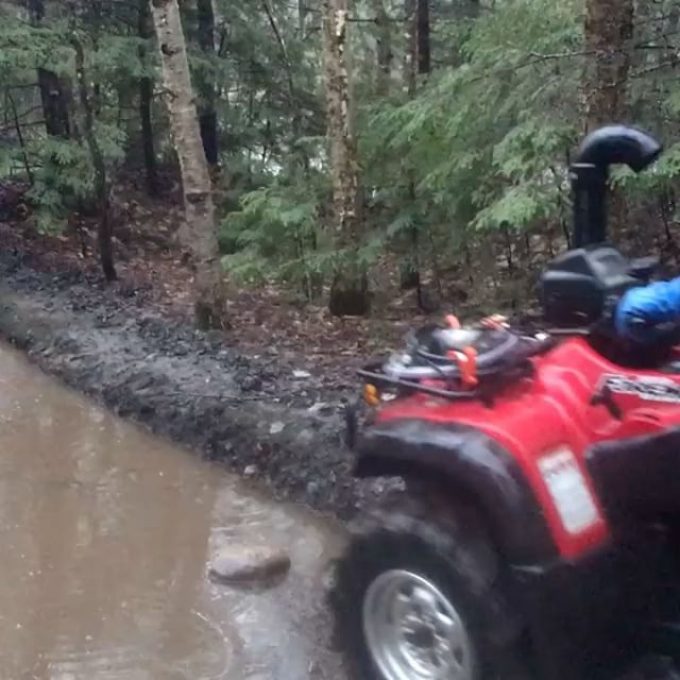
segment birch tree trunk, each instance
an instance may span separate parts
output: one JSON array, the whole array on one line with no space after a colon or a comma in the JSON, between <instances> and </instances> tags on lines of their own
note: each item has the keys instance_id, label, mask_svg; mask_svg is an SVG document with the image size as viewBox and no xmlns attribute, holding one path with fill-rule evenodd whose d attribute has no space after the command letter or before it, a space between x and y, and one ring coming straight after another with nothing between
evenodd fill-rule
<instances>
[{"instance_id":1,"label":"birch tree trunk","mask_svg":"<svg viewBox=\"0 0 680 680\"><path fill-rule=\"evenodd\" d=\"M347 38L348 0L325 0L323 25L324 79L327 113L327 130L329 143L333 192L333 211L338 245L344 250L341 264L337 267L331 289L329 308L333 315L363 315L369 311L369 296L366 272L360 264L357 255L361 234L361 208L358 157L352 121L352 105L348 71L348 42Z\"/></svg>"},{"instance_id":2,"label":"birch tree trunk","mask_svg":"<svg viewBox=\"0 0 680 680\"><path fill-rule=\"evenodd\" d=\"M210 177L202 143L195 99L192 87L183 29L177 0L150 0L158 43L174 144L179 159L183 186L185 214L189 247L195 269L195 315L198 326L202 328L226 327L226 303L217 236L215 214Z\"/></svg>"}]
</instances>

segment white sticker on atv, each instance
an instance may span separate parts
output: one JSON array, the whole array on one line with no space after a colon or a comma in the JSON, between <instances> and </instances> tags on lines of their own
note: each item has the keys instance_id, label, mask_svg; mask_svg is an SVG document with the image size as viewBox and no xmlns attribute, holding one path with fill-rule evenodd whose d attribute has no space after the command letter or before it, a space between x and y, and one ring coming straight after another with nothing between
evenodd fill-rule
<instances>
[{"instance_id":1,"label":"white sticker on atv","mask_svg":"<svg viewBox=\"0 0 680 680\"><path fill-rule=\"evenodd\" d=\"M599 513L592 495L587 485L584 475L579 467L572 451L566 448L561 448L539 460L539 468L560 517L562 523L567 532L573 535L579 534L597 523L600 518Z\"/></svg>"}]
</instances>

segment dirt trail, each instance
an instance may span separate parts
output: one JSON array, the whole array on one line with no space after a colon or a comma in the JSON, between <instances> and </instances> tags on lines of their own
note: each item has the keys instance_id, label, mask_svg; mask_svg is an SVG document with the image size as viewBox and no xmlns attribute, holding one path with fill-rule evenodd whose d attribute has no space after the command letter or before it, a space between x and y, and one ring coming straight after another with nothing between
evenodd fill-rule
<instances>
[{"instance_id":1,"label":"dirt trail","mask_svg":"<svg viewBox=\"0 0 680 680\"><path fill-rule=\"evenodd\" d=\"M375 484L358 484L351 476L351 455L344 445L343 404L356 395L352 371L348 366L346 385L328 385L323 376L313 375L278 354L275 347L264 346L261 354L247 356L228 344L220 333L199 333L186 324L169 318L151 304L144 290L103 287L97 278L78 272L57 274L35 271L18 256L0 254L0 335L25 350L43 368L122 415L143 422L155 431L202 452L207 457L222 461L239 474L263 480L275 493L348 517L361 499L375 490Z\"/></svg>"}]
</instances>

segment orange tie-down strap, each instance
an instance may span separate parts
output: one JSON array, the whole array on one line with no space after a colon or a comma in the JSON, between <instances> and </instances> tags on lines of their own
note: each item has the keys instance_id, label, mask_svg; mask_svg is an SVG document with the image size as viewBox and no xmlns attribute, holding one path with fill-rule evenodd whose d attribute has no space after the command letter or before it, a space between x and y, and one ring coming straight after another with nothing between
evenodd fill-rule
<instances>
[{"instance_id":1,"label":"orange tie-down strap","mask_svg":"<svg viewBox=\"0 0 680 680\"><path fill-rule=\"evenodd\" d=\"M454 350L450 351L447 355L449 359L455 361L459 369L463 386L467 388L475 388L479 383L477 372L477 358L478 354L475 348L471 347L465 347L462 351Z\"/></svg>"},{"instance_id":2,"label":"orange tie-down strap","mask_svg":"<svg viewBox=\"0 0 680 680\"><path fill-rule=\"evenodd\" d=\"M509 325L506 317L499 314L495 314L490 316L486 317L481 321L481 325L485 328L495 330L501 330L508 329Z\"/></svg>"}]
</instances>

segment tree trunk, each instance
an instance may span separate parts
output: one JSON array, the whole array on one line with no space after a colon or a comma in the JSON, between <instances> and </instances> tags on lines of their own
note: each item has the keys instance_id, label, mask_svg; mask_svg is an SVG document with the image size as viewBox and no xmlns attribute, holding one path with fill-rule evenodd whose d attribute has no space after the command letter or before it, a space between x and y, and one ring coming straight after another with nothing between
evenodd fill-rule
<instances>
[{"instance_id":1,"label":"tree trunk","mask_svg":"<svg viewBox=\"0 0 680 680\"><path fill-rule=\"evenodd\" d=\"M415 0L405 0L404 7L405 24L404 27L404 38L406 46L404 57L404 73L403 78L406 91L409 97L415 96L416 83L417 40Z\"/></svg>"},{"instance_id":2,"label":"tree trunk","mask_svg":"<svg viewBox=\"0 0 680 680\"><path fill-rule=\"evenodd\" d=\"M298 0L298 29L300 38L304 38L305 34L305 27L307 15L307 8L305 0Z\"/></svg>"},{"instance_id":3,"label":"tree trunk","mask_svg":"<svg viewBox=\"0 0 680 680\"><path fill-rule=\"evenodd\" d=\"M58 76L52 71L40 66L37 70L39 88L46 130L47 134L51 136L67 138L70 136L69 104L69 95ZM45 7L44 0L27 0L27 5L32 26L41 26L45 15Z\"/></svg>"},{"instance_id":4,"label":"tree trunk","mask_svg":"<svg viewBox=\"0 0 680 680\"><path fill-rule=\"evenodd\" d=\"M417 47L417 54L418 74L430 74L431 68L430 25L429 0L417 0L416 25Z\"/></svg>"},{"instance_id":5,"label":"tree trunk","mask_svg":"<svg viewBox=\"0 0 680 680\"><path fill-rule=\"evenodd\" d=\"M405 33L407 43L405 69L405 78L409 98L416 97L417 79L416 72L421 75L429 74L431 66L429 0L406 0L405 9L406 29ZM421 269L421 231L420 221L416 221L409 229L410 253L410 278L415 283L417 304L420 309L429 313L435 311L436 304L432 304L436 298L441 300L441 294L437 295L432 292L431 282L426 282ZM413 167L404 167L410 203L415 206L417 200ZM441 287L440 278L435 275L437 289Z\"/></svg>"},{"instance_id":6,"label":"tree trunk","mask_svg":"<svg viewBox=\"0 0 680 680\"><path fill-rule=\"evenodd\" d=\"M107 281L114 281L117 277L114 263L109 204L109 192L105 160L95 132L93 106L88 91L83 48L77 37L73 36L71 42L75 51L75 64L80 106L82 110L83 122L83 132L92 162L95 174L94 178L97 206L99 214L98 243L101 265Z\"/></svg>"},{"instance_id":7,"label":"tree trunk","mask_svg":"<svg viewBox=\"0 0 680 680\"><path fill-rule=\"evenodd\" d=\"M226 326L226 302L217 237L215 213L210 177L202 144L195 100L192 87L184 35L177 0L150 0L156 29L174 143L179 159L183 185L186 220L189 236L188 242L195 268L195 314L198 325L203 328Z\"/></svg>"},{"instance_id":8,"label":"tree trunk","mask_svg":"<svg viewBox=\"0 0 680 680\"><path fill-rule=\"evenodd\" d=\"M38 80L47 135L58 137L69 138L70 134L70 125L68 105L68 96L58 76L53 72L43 68L38 68Z\"/></svg>"},{"instance_id":9,"label":"tree trunk","mask_svg":"<svg viewBox=\"0 0 680 680\"><path fill-rule=\"evenodd\" d=\"M393 56L392 47L392 41L390 21L386 7L386 0L373 0L373 9L375 13L376 33L376 62L377 69L376 88L376 92L380 97L389 95Z\"/></svg>"},{"instance_id":10,"label":"tree trunk","mask_svg":"<svg viewBox=\"0 0 680 680\"><path fill-rule=\"evenodd\" d=\"M157 196L159 192L158 178L152 115L152 108L154 83L150 76L142 76L139 81L139 111L147 188L150 196ZM151 17L149 8L148 0L140 0L138 19L138 33L140 38L145 41L152 37ZM148 68L147 46L143 43L139 48L139 57L143 67Z\"/></svg>"},{"instance_id":11,"label":"tree trunk","mask_svg":"<svg viewBox=\"0 0 680 680\"><path fill-rule=\"evenodd\" d=\"M14 126L22 153L26 175L30 185L33 186L34 182L34 178L26 148L25 141L18 114L16 104L9 88L6 91L6 97L13 116Z\"/></svg>"},{"instance_id":12,"label":"tree trunk","mask_svg":"<svg viewBox=\"0 0 680 680\"><path fill-rule=\"evenodd\" d=\"M607 123L620 122L625 118L627 83L631 57L631 42L633 34L634 4L633 0L586 0L585 44L588 55L588 62L584 84L584 97L586 109L586 127L588 131Z\"/></svg>"},{"instance_id":13,"label":"tree trunk","mask_svg":"<svg viewBox=\"0 0 680 680\"><path fill-rule=\"evenodd\" d=\"M585 45L588 56L582 96L585 104L585 122L586 132L605 124L623 122L627 113L627 82L630 69L634 13L634 0L586 0ZM620 191L614 190L610 198L611 229L616 238L624 238L627 213L625 198Z\"/></svg>"},{"instance_id":14,"label":"tree trunk","mask_svg":"<svg viewBox=\"0 0 680 680\"><path fill-rule=\"evenodd\" d=\"M369 298L366 272L359 262L357 251L360 242L361 210L359 172L356 143L351 117L352 105L347 63L348 42L347 37L348 0L324 0L323 40L325 77L324 81L327 111L327 129L330 148L330 156L333 191L333 210L338 244L343 251L342 263L337 268L331 290L329 309L335 315L363 315L369 311Z\"/></svg>"},{"instance_id":15,"label":"tree trunk","mask_svg":"<svg viewBox=\"0 0 680 680\"><path fill-rule=\"evenodd\" d=\"M262 6L267 18L280 51L286 72L289 102L292 113L290 131L291 129L290 150L291 170L294 174L301 169L307 172L309 168L309 160L303 146L299 143L302 127L302 121L294 75L295 68L291 61L286 42L274 15L273 9L268 0L262 0Z\"/></svg>"},{"instance_id":16,"label":"tree trunk","mask_svg":"<svg viewBox=\"0 0 680 680\"><path fill-rule=\"evenodd\" d=\"M213 167L217 166L219 161L219 140L217 124L216 104L217 94L212 65L207 71L203 69L198 84L198 89L200 97L199 118L202 141L207 162ZM198 39L200 47L208 60L215 57L215 16L213 4L213 0L197 0L198 28Z\"/></svg>"}]
</instances>

